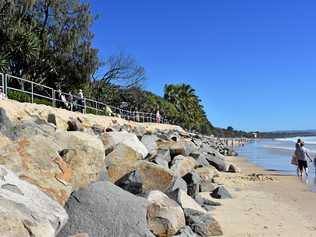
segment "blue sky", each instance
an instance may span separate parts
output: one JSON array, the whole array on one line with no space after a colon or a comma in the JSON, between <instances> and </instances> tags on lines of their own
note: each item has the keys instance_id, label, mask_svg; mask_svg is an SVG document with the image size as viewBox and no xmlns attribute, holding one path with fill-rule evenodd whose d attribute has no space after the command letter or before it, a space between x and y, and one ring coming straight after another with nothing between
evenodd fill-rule
<instances>
[{"instance_id":1,"label":"blue sky","mask_svg":"<svg viewBox=\"0 0 316 237\"><path fill-rule=\"evenodd\" d=\"M194 87L201 98L209 119L215 126L222 127L232 126L236 129L251 130L316 129L316 112L315 108L316 90L316 2L311 0L267 0L263 1L245 0L197 0L193 1L167 0L152 1L146 0L91 0L93 12L99 14L99 19L92 25L95 35L94 44L100 51L100 57L104 59L109 55L119 51L123 51L134 56L140 64L145 67L148 79L144 87L162 96L164 83L189 83Z\"/></svg>"}]
</instances>

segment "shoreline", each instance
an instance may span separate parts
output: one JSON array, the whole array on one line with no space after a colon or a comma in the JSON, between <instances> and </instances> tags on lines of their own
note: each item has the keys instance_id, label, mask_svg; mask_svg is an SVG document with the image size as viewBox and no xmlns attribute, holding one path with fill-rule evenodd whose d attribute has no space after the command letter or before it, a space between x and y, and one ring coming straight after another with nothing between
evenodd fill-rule
<instances>
[{"instance_id":1,"label":"shoreline","mask_svg":"<svg viewBox=\"0 0 316 237\"><path fill-rule=\"evenodd\" d=\"M280 236L288 237L289 236L316 236L316 209L315 205L316 197L315 193L311 192L306 184L301 182L297 176L283 174L279 172L266 170L255 165L246 159L247 158L237 157L227 157L228 161L233 163L241 169L241 173L221 173L220 177L216 178L216 182L224 184L231 193L234 199L229 199L221 200L222 205L216 208L213 212L215 218L221 223L225 237L231 237Z\"/></svg>"}]
</instances>

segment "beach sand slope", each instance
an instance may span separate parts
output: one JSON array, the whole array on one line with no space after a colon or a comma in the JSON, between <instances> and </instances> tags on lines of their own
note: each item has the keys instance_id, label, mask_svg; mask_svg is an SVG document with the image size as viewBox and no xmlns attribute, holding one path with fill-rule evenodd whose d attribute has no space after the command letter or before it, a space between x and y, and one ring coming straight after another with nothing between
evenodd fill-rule
<instances>
[{"instance_id":1,"label":"beach sand slope","mask_svg":"<svg viewBox=\"0 0 316 237\"><path fill-rule=\"evenodd\" d=\"M316 236L316 193L310 192L306 184L301 181L297 177L280 175L276 172L263 170L251 164L244 159L237 157L227 157L242 169L242 173L233 174L229 173L223 173L216 181L225 185L233 195L233 199L229 199L221 200L223 205L219 207L213 212L215 217L221 224L226 237L257 237L266 236L303 237Z\"/></svg>"}]
</instances>

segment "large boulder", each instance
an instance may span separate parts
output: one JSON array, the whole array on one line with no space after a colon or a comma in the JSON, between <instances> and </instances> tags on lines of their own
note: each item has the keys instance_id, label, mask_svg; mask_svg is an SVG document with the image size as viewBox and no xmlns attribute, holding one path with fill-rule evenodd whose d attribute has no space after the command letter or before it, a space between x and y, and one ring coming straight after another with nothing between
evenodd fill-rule
<instances>
[{"instance_id":1,"label":"large boulder","mask_svg":"<svg viewBox=\"0 0 316 237\"><path fill-rule=\"evenodd\" d=\"M195 210L189 209L185 209L184 212L186 220L187 225L189 225L193 231L195 233L199 236L204 237L216 236L220 236L224 234L218 222L214 219L210 213L200 212Z\"/></svg>"},{"instance_id":2,"label":"large boulder","mask_svg":"<svg viewBox=\"0 0 316 237\"><path fill-rule=\"evenodd\" d=\"M211 166L207 166L209 167L203 167L195 169L195 171L199 176L201 178L200 187L200 191L203 192L209 192L213 191L216 187L216 185L213 181L213 180L216 176L217 178L219 174L215 167Z\"/></svg>"},{"instance_id":3,"label":"large boulder","mask_svg":"<svg viewBox=\"0 0 316 237\"><path fill-rule=\"evenodd\" d=\"M119 144L123 144L130 147L134 150L140 154L141 154L142 158L144 158L148 155L148 151L146 147L140 142L136 135L131 133L125 132L109 132L104 134L103 135L103 140L110 139L114 144L115 145Z\"/></svg>"},{"instance_id":4,"label":"large boulder","mask_svg":"<svg viewBox=\"0 0 316 237\"><path fill-rule=\"evenodd\" d=\"M182 177L196 168L198 164L197 163L192 157L187 157L180 155L177 156L173 158L170 169L174 172L176 176Z\"/></svg>"},{"instance_id":5,"label":"large boulder","mask_svg":"<svg viewBox=\"0 0 316 237\"><path fill-rule=\"evenodd\" d=\"M160 165L166 168L169 168L169 162L171 162L171 160L170 151L168 150L158 150L156 154L153 159L153 163L154 161L155 163Z\"/></svg>"},{"instance_id":6,"label":"large boulder","mask_svg":"<svg viewBox=\"0 0 316 237\"><path fill-rule=\"evenodd\" d=\"M232 196L226 188L222 185L221 185L211 192L210 196L216 199L231 199L232 197Z\"/></svg>"},{"instance_id":7,"label":"large boulder","mask_svg":"<svg viewBox=\"0 0 316 237\"><path fill-rule=\"evenodd\" d=\"M174 157L178 155L186 155L185 148L183 145L174 141L159 141L157 142L158 146L158 149L165 150L169 150L170 152L171 157Z\"/></svg>"},{"instance_id":8,"label":"large boulder","mask_svg":"<svg viewBox=\"0 0 316 237\"><path fill-rule=\"evenodd\" d=\"M158 136L154 135L144 135L141 140L142 143L144 144L148 151L150 155L153 155L157 153L158 145L157 146L157 141L159 140Z\"/></svg>"},{"instance_id":9,"label":"large boulder","mask_svg":"<svg viewBox=\"0 0 316 237\"><path fill-rule=\"evenodd\" d=\"M74 190L84 187L93 182L99 179L101 173L104 169L104 161L105 157L104 152L104 147L100 139L93 135L88 134L83 132L58 132L56 135L56 143L63 149L59 152L62 157L64 162L69 166L67 167L71 170L72 176L71 174L70 182Z\"/></svg>"},{"instance_id":10,"label":"large boulder","mask_svg":"<svg viewBox=\"0 0 316 237\"><path fill-rule=\"evenodd\" d=\"M131 147L121 143L116 146L112 152L108 154L105 158L105 163L106 167L108 167L114 165L119 165L122 163L129 161L137 161L142 159L142 155L133 149Z\"/></svg>"},{"instance_id":11,"label":"large boulder","mask_svg":"<svg viewBox=\"0 0 316 237\"><path fill-rule=\"evenodd\" d=\"M214 166L217 170L222 171L228 171L229 165L230 164L226 161L225 156L221 155L219 152L214 149L212 149L208 151L206 158L210 165Z\"/></svg>"},{"instance_id":12,"label":"large boulder","mask_svg":"<svg viewBox=\"0 0 316 237\"><path fill-rule=\"evenodd\" d=\"M230 164L228 170L228 172L236 173L240 173L241 172L240 168L233 164Z\"/></svg>"},{"instance_id":13,"label":"large boulder","mask_svg":"<svg viewBox=\"0 0 316 237\"><path fill-rule=\"evenodd\" d=\"M163 193L159 191L152 191L147 195L147 199L150 204L148 208L147 214L148 226L153 233L157 236L162 237L167 237L175 235L179 230L185 226L185 220L183 212L180 206L173 200Z\"/></svg>"},{"instance_id":14,"label":"large boulder","mask_svg":"<svg viewBox=\"0 0 316 237\"><path fill-rule=\"evenodd\" d=\"M72 187L71 183L73 174L71 169L65 161L60 156L56 151L59 147L50 140L51 139L41 136L36 136L28 138L22 138L16 142L12 143L0 150L0 165L3 165L14 172L18 177L35 185L54 199L63 205L66 201L72 191Z\"/></svg>"},{"instance_id":15,"label":"large boulder","mask_svg":"<svg viewBox=\"0 0 316 237\"><path fill-rule=\"evenodd\" d=\"M0 230L1 236L50 237L54 237L66 223L68 219L68 215L61 205L42 192L35 186L18 178L15 174L4 166L0 166Z\"/></svg>"},{"instance_id":16,"label":"large boulder","mask_svg":"<svg viewBox=\"0 0 316 237\"><path fill-rule=\"evenodd\" d=\"M197 148L194 144L194 143L188 140L182 140L176 141L170 140L168 141L159 141L157 142L159 150L160 149L167 149L169 150L172 157L174 157L178 155L189 156L189 155L197 150Z\"/></svg>"},{"instance_id":17,"label":"large boulder","mask_svg":"<svg viewBox=\"0 0 316 237\"><path fill-rule=\"evenodd\" d=\"M135 194L141 194L143 191L143 179L139 172L139 171L136 170L129 173L117 181L115 184L116 185L129 192Z\"/></svg>"},{"instance_id":18,"label":"large boulder","mask_svg":"<svg viewBox=\"0 0 316 237\"><path fill-rule=\"evenodd\" d=\"M189 226L185 226L184 228L180 229L178 234L173 237L199 237L199 236L195 234Z\"/></svg>"},{"instance_id":19,"label":"large boulder","mask_svg":"<svg viewBox=\"0 0 316 237\"><path fill-rule=\"evenodd\" d=\"M125 161L121 163L111 165L107 167L108 175L110 181L114 183L121 179L126 175L133 171L138 171L143 181L143 192L154 190L159 190L163 192L167 190L171 185L173 181L174 177L174 173L172 171L154 163L142 160L140 161L128 160L130 161Z\"/></svg>"},{"instance_id":20,"label":"large boulder","mask_svg":"<svg viewBox=\"0 0 316 237\"><path fill-rule=\"evenodd\" d=\"M174 191L178 189L180 189L187 193L188 189L187 187L187 183L180 177L174 176L176 177L174 177L172 182L168 188L165 192L165 193L169 193Z\"/></svg>"},{"instance_id":21,"label":"large boulder","mask_svg":"<svg viewBox=\"0 0 316 237\"><path fill-rule=\"evenodd\" d=\"M1 151L2 147L4 147L11 143L12 142L8 137L1 133L0 134L0 149Z\"/></svg>"},{"instance_id":22,"label":"large boulder","mask_svg":"<svg viewBox=\"0 0 316 237\"><path fill-rule=\"evenodd\" d=\"M187 193L180 189L178 189L170 193L168 193L169 198L170 198L176 201L184 210L186 209L190 209L195 210L201 212L206 212L194 199L187 195Z\"/></svg>"},{"instance_id":23,"label":"large boulder","mask_svg":"<svg viewBox=\"0 0 316 237\"><path fill-rule=\"evenodd\" d=\"M33 136L40 135L46 137L50 137L54 136L56 130L55 126L39 119L33 118L32 120L20 121L10 128L10 132L8 134L9 137L14 140L20 139L25 137L27 138Z\"/></svg>"},{"instance_id":24,"label":"large boulder","mask_svg":"<svg viewBox=\"0 0 316 237\"><path fill-rule=\"evenodd\" d=\"M68 121L67 122L68 126L67 131L83 131L84 129L82 124L80 120L77 118L70 117Z\"/></svg>"},{"instance_id":25,"label":"large boulder","mask_svg":"<svg viewBox=\"0 0 316 237\"><path fill-rule=\"evenodd\" d=\"M73 193L67 203L66 208L70 219L57 237L66 237L81 232L87 233L90 236L96 237L111 236L135 236L154 237L147 226L146 216L148 203L145 198L138 197L125 191L109 182L96 182L83 189Z\"/></svg>"},{"instance_id":26,"label":"large boulder","mask_svg":"<svg viewBox=\"0 0 316 237\"><path fill-rule=\"evenodd\" d=\"M200 204L200 205L204 207L207 206L221 206L221 203L216 199L212 197L211 198L210 192L202 192L198 193L195 197L196 202Z\"/></svg>"},{"instance_id":27,"label":"large boulder","mask_svg":"<svg viewBox=\"0 0 316 237\"><path fill-rule=\"evenodd\" d=\"M187 184L187 194L192 197L194 197L199 193L200 187L201 179L198 174L194 171L190 172L182 177Z\"/></svg>"},{"instance_id":28,"label":"large boulder","mask_svg":"<svg viewBox=\"0 0 316 237\"><path fill-rule=\"evenodd\" d=\"M191 157L192 157L196 160L197 164L201 167L206 167L210 166L210 165L206 158L207 155L205 153L195 152L193 153L191 153Z\"/></svg>"}]
</instances>

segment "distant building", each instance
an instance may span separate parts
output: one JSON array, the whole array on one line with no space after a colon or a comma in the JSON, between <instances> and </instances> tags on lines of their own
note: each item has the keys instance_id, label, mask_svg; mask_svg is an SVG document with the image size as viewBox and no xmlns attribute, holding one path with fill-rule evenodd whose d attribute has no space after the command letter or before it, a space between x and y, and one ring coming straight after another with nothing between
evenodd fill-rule
<instances>
[{"instance_id":1,"label":"distant building","mask_svg":"<svg viewBox=\"0 0 316 237\"><path fill-rule=\"evenodd\" d=\"M258 135L255 131L255 133L253 133L253 137L256 138L258 137Z\"/></svg>"}]
</instances>

